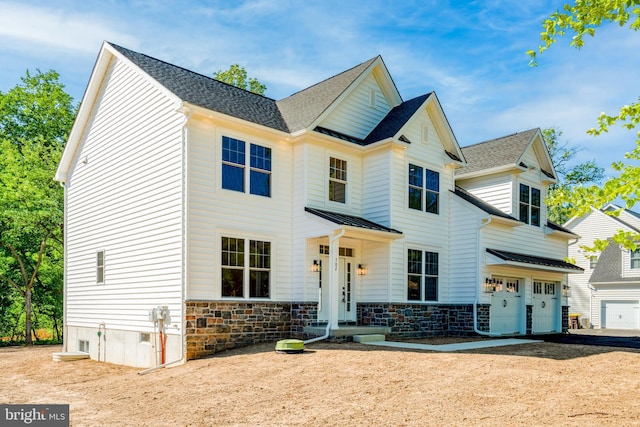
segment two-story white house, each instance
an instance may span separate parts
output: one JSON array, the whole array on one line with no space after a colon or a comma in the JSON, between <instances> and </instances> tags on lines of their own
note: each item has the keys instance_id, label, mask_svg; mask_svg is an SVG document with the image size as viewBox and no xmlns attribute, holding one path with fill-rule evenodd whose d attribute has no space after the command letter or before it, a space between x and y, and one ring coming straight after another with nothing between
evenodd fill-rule
<instances>
[{"instance_id":1,"label":"two-story white house","mask_svg":"<svg viewBox=\"0 0 640 427\"><path fill-rule=\"evenodd\" d=\"M568 279L572 290L569 302L571 314L579 315L581 327L620 329L640 329L640 251L630 251L611 241L602 253L591 252L589 248L593 248L596 239L603 240L609 239L619 231L636 234L640 232L640 215L633 211L610 204L601 209L592 208L588 214L571 218L564 226L581 237L576 241L571 241L569 245L569 256L575 260L577 265L584 269L583 273L573 275Z\"/></svg>"},{"instance_id":2,"label":"two-story white house","mask_svg":"<svg viewBox=\"0 0 640 427\"><path fill-rule=\"evenodd\" d=\"M581 269L563 261L572 232L547 221L543 202L547 186L556 179L540 130L536 129L461 149L434 92L404 102L380 56L378 56L279 101L267 98L107 42L102 46L56 176L65 186L65 351L85 350L95 359L137 366L149 366L205 356L231 347L284 338L311 336L314 326L321 326L335 336L348 325L380 328L397 337L482 334L507 335L563 331L567 324L566 276Z\"/></svg>"}]
</instances>

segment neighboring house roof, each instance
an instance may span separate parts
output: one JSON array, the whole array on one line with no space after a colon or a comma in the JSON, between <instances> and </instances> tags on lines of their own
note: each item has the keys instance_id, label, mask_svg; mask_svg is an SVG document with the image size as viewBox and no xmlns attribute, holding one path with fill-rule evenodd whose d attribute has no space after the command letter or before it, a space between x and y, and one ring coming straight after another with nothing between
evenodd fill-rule
<instances>
[{"instance_id":1,"label":"neighboring house roof","mask_svg":"<svg viewBox=\"0 0 640 427\"><path fill-rule=\"evenodd\" d=\"M354 67L276 102L289 128L289 132L293 132L307 128L336 101L339 96L346 91L355 80L359 77L380 57L377 56Z\"/></svg>"},{"instance_id":2,"label":"neighboring house roof","mask_svg":"<svg viewBox=\"0 0 640 427\"><path fill-rule=\"evenodd\" d=\"M360 228L370 230L387 232L397 234L403 234L399 231L356 216L333 212L307 207L305 207L305 211L332 222L340 225Z\"/></svg>"},{"instance_id":3,"label":"neighboring house roof","mask_svg":"<svg viewBox=\"0 0 640 427\"><path fill-rule=\"evenodd\" d=\"M622 273L623 269L622 261L623 259L623 254L621 246L615 243L612 239L608 239L609 243L604 251L599 256L593 272L589 280L589 283L594 284L601 284L623 282L640 282L640 277L623 277Z\"/></svg>"},{"instance_id":4,"label":"neighboring house roof","mask_svg":"<svg viewBox=\"0 0 640 427\"><path fill-rule=\"evenodd\" d=\"M528 264L545 267L557 268L567 270L572 270L578 272L583 271L582 268L570 263L561 260L543 257L529 255L495 249L487 248L486 252L495 256L505 261L521 264Z\"/></svg>"},{"instance_id":5,"label":"neighboring house roof","mask_svg":"<svg viewBox=\"0 0 640 427\"><path fill-rule=\"evenodd\" d=\"M114 44L108 44L137 66L180 99L191 104L281 131L288 132L289 128L275 101L271 99L214 79L168 63Z\"/></svg>"},{"instance_id":6,"label":"neighboring house roof","mask_svg":"<svg viewBox=\"0 0 640 427\"><path fill-rule=\"evenodd\" d=\"M536 140L536 135L540 134L540 138L542 138L539 128L535 128L461 148L464 156L467 161L467 165L455 171L456 176L471 175L478 172L490 170L497 170L520 167L525 169L530 166L523 163L522 158L526 151ZM539 151L541 159L540 169L543 174L548 177L555 180L555 176L552 163L545 145L544 150Z\"/></svg>"},{"instance_id":7,"label":"neighboring house roof","mask_svg":"<svg viewBox=\"0 0 640 427\"><path fill-rule=\"evenodd\" d=\"M581 216L575 216L568 220L563 226L569 229L574 228L580 221L586 218L590 215L603 215L613 221L625 227L629 230L637 233L640 232L640 228L639 228L615 215L608 214L607 212L612 212L621 210L634 217L640 218L640 215L635 212L620 207L612 204L610 204L600 210L592 207L590 212ZM606 238L610 236L602 236Z\"/></svg>"}]
</instances>

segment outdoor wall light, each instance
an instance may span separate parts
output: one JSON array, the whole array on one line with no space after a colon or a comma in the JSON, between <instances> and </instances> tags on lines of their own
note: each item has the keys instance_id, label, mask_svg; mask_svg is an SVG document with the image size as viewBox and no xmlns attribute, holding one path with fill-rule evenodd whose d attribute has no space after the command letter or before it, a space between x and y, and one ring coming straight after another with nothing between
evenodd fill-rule
<instances>
[{"instance_id":1,"label":"outdoor wall light","mask_svg":"<svg viewBox=\"0 0 640 427\"><path fill-rule=\"evenodd\" d=\"M319 272L320 272L320 262L319 264L318 260L314 260L312 266L312 272L316 273Z\"/></svg>"},{"instance_id":2,"label":"outdoor wall light","mask_svg":"<svg viewBox=\"0 0 640 427\"><path fill-rule=\"evenodd\" d=\"M362 265L363 264L358 264L357 271L356 269L357 275L365 275L367 274L367 270L366 266Z\"/></svg>"}]
</instances>

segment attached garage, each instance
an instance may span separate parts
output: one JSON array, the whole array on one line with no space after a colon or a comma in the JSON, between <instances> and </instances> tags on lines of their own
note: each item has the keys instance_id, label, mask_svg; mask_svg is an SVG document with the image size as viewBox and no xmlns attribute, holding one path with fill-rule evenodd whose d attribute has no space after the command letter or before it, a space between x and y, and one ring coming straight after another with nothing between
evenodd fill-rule
<instances>
[{"instance_id":1,"label":"attached garage","mask_svg":"<svg viewBox=\"0 0 640 427\"><path fill-rule=\"evenodd\" d=\"M638 300L633 301L602 301L601 306L601 327L608 329L640 329L640 304Z\"/></svg>"}]
</instances>

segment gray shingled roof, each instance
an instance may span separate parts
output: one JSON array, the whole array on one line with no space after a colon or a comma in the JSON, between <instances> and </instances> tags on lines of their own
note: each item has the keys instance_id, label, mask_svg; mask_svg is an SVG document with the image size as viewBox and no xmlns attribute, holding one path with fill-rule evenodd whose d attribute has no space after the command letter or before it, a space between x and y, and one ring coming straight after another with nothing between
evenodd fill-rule
<instances>
[{"instance_id":1,"label":"gray shingled roof","mask_svg":"<svg viewBox=\"0 0 640 427\"><path fill-rule=\"evenodd\" d=\"M589 280L589 283L601 283L624 282L640 282L640 277L622 277L622 248L610 238L609 243L604 251L599 256L594 270Z\"/></svg>"},{"instance_id":2,"label":"gray shingled roof","mask_svg":"<svg viewBox=\"0 0 640 427\"><path fill-rule=\"evenodd\" d=\"M236 87L188 70L111 43L108 43L116 50L139 67L146 73L183 101L214 111L235 117L278 130L288 132L289 128L284 119L274 100Z\"/></svg>"},{"instance_id":3,"label":"gray shingled roof","mask_svg":"<svg viewBox=\"0 0 640 427\"><path fill-rule=\"evenodd\" d=\"M281 100L277 101L236 87L140 53L109 43L116 50L183 101L214 111L274 129L290 133L306 128L315 120L379 57L373 58L326 80Z\"/></svg>"},{"instance_id":4,"label":"gray shingled roof","mask_svg":"<svg viewBox=\"0 0 640 427\"><path fill-rule=\"evenodd\" d=\"M281 100L277 101L277 105L282 113L282 115L287 123L291 132L307 128L373 63L379 57L375 57L341 73Z\"/></svg>"},{"instance_id":5,"label":"gray shingled roof","mask_svg":"<svg viewBox=\"0 0 640 427\"><path fill-rule=\"evenodd\" d=\"M583 271L583 269L573 264L568 263L562 260L550 258L529 255L493 249L487 248L486 252L496 256L501 259L507 261L523 263L536 265L546 267L552 267L568 269L579 271Z\"/></svg>"},{"instance_id":6,"label":"gray shingled roof","mask_svg":"<svg viewBox=\"0 0 640 427\"><path fill-rule=\"evenodd\" d=\"M513 165L515 166L525 150L538 130L537 128L472 145L462 148L463 155L467 162L467 165L455 171L455 175L461 175L502 166Z\"/></svg>"},{"instance_id":7,"label":"gray shingled roof","mask_svg":"<svg viewBox=\"0 0 640 427\"><path fill-rule=\"evenodd\" d=\"M363 145L367 145L379 141L395 136L406 123L424 103L432 93L428 93L404 102L401 104L393 108L385 117L370 133L364 140Z\"/></svg>"},{"instance_id":8,"label":"gray shingled roof","mask_svg":"<svg viewBox=\"0 0 640 427\"><path fill-rule=\"evenodd\" d=\"M307 207L305 207L305 211L332 222L340 225L349 226L371 230L378 231L382 231L397 234L402 234L402 232L373 222L360 217L339 213Z\"/></svg>"}]
</instances>

